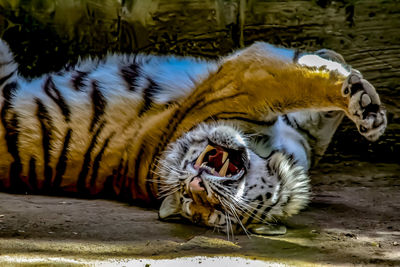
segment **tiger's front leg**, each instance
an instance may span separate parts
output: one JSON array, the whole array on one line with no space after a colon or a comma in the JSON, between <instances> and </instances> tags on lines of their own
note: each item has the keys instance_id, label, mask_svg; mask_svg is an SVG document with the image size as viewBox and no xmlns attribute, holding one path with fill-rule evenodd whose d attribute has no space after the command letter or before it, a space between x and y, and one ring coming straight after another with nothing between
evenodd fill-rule
<instances>
[{"instance_id":1,"label":"tiger's front leg","mask_svg":"<svg viewBox=\"0 0 400 267\"><path fill-rule=\"evenodd\" d=\"M275 56L275 51L269 45L262 43L257 43L226 59L222 63L218 71L197 87L180 108L186 115L182 125L175 136L179 136L182 130L191 129L183 124L195 124L217 116L221 114L243 114L249 118L253 118L258 116L271 117L292 112L305 110L324 111L341 110L345 112L347 116L355 122L361 134L370 140L375 141L384 131L387 123L385 112L375 88L356 70L352 70L340 63L325 59L319 55L309 54L292 59Z\"/></svg>"},{"instance_id":2,"label":"tiger's front leg","mask_svg":"<svg viewBox=\"0 0 400 267\"><path fill-rule=\"evenodd\" d=\"M258 43L223 61L217 71L213 73L176 107L182 116L173 116L176 126L170 136L173 142L159 164L161 170L158 174L171 192L165 198L160 208L160 219L166 219L181 216L199 224L213 226L227 226L222 219L228 220L238 215L236 224L243 225L244 229L264 234L271 234L270 228L259 227L297 213L307 204L310 198L309 181L304 168L294 163L286 153L277 152L268 158L262 158L253 152L242 133L229 125L224 125L220 122L201 124L205 121L223 115L225 119L240 117L247 121L258 116L271 117L296 111L309 110L323 111L338 110L344 111L356 124L361 133L371 140L376 140L383 132L386 126L385 112L376 90L355 71L349 70L340 63L327 60L317 55L305 55L297 62L288 57L283 58L276 55L268 44ZM213 196L218 196L219 203L215 203ZM163 118L163 123L170 123ZM220 217L213 210L219 211Z\"/></svg>"},{"instance_id":3,"label":"tiger's front leg","mask_svg":"<svg viewBox=\"0 0 400 267\"><path fill-rule=\"evenodd\" d=\"M347 116L355 123L360 134L371 141L376 141L384 132L387 125L386 110L382 105L379 95L373 85L367 81L359 71L348 66L341 55L333 51L324 49L316 52L316 55L304 55L303 57L299 57L298 63L304 66L315 68L327 68L330 72L339 73L346 76L341 89L341 94L348 102L348 106L344 110Z\"/></svg>"},{"instance_id":4,"label":"tiger's front leg","mask_svg":"<svg viewBox=\"0 0 400 267\"><path fill-rule=\"evenodd\" d=\"M356 124L358 131L370 141L375 141L384 133L387 123L386 112L374 87L366 80L365 80L360 72L347 66L342 56L334 51L324 49L318 51L307 60L302 60L301 63L309 67L320 67L322 61L327 68L331 67L330 71L335 72L342 72L348 76L342 86L342 95L348 99L348 109L344 111L352 121ZM250 226L249 229L252 233L267 235L271 235L284 232L276 231L280 226L258 223ZM336 111L338 116L341 121L340 111ZM340 65L336 64L330 65L330 62L340 63ZM346 69L351 69L348 74ZM296 114L291 115L296 118ZM316 60L315 56L320 57ZM324 114L327 112L319 112ZM321 121L321 116L318 117ZM308 123L302 122L306 125ZM340 67L345 66L345 68Z\"/></svg>"}]
</instances>

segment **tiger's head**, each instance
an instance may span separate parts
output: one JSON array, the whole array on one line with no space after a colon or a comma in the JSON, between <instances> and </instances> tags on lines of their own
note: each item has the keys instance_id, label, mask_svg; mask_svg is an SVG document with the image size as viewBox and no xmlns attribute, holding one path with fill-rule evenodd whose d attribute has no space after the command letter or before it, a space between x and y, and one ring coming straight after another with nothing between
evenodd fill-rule
<instances>
[{"instance_id":1,"label":"tiger's head","mask_svg":"<svg viewBox=\"0 0 400 267\"><path fill-rule=\"evenodd\" d=\"M308 177L302 167L298 166L286 155L280 152L273 152L268 158L262 158L254 152L243 134L232 126L213 123L215 124L201 124L193 130L188 132L169 146L159 164L159 174L161 178L160 196L164 198L159 211L159 218L164 219L183 217L197 224L209 226L228 232L232 231L245 230L255 224L262 224L297 213L301 209L307 204L310 195Z\"/></svg>"}]
</instances>

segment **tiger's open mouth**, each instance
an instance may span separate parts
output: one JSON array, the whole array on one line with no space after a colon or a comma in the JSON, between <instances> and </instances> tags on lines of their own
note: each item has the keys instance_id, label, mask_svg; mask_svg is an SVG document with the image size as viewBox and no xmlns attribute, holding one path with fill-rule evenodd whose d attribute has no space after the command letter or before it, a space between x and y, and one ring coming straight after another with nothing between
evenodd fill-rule
<instances>
[{"instance_id":1,"label":"tiger's open mouth","mask_svg":"<svg viewBox=\"0 0 400 267\"><path fill-rule=\"evenodd\" d=\"M215 145L208 145L199 156L193 164L193 168L201 173L205 173L219 179L227 178L230 180L235 180L243 176L245 169L245 163L244 165L245 158L244 151L229 149L221 146Z\"/></svg>"}]
</instances>

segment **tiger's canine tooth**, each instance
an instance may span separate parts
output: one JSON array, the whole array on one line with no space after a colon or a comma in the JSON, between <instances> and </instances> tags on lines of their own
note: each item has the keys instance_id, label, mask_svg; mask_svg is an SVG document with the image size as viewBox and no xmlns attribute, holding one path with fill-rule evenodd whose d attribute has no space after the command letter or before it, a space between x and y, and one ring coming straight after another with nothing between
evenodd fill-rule
<instances>
[{"instance_id":1,"label":"tiger's canine tooth","mask_svg":"<svg viewBox=\"0 0 400 267\"><path fill-rule=\"evenodd\" d=\"M225 176L228 169L229 163L229 159L227 159L225 163L222 167L219 172L220 176L223 177Z\"/></svg>"},{"instance_id":2,"label":"tiger's canine tooth","mask_svg":"<svg viewBox=\"0 0 400 267\"><path fill-rule=\"evenodd\" d=\"M222 163L224 163L228 157L228 152L225 152L224 150L222 158Z\"/></svg>"},{"instance_id":3,"label":"tiger's canine tooth","mask_svg":"<svg viewBox=\"0 0 400 267\"><path fill-rule=\"evenodd\" d=\"M208 152L213 149L214 149L214 147L209 145L207 145L207 146L204 150L200 155L196 161L195 166L200 166L202 164L204 157L206 154Z\"/></svg>"}]
</instances>

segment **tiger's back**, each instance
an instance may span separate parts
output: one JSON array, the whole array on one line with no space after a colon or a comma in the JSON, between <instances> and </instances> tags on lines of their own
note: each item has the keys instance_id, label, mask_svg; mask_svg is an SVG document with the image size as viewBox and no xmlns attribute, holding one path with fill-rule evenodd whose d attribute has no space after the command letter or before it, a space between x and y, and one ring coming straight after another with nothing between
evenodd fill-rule
<instances>
[{"instance_id":1,"label":"tiger's back","mask_svg":"<svg viewBox=\"0 0 400 267\"><path fill-rule=\"evenodd\" d=\"M143 182L126 178L135 176L131 161L138 161L136 154L144 153L137 150L143 136L149 134L146 130L146 125L151 124L152 116L166 109L183 95L187 94L204 75L216 68L214 64L200 60L166 57L156 57L140 55L108 55L104 60L94 59L83 60L75 66L70 66L61 71L28 81L17 75L17 66L14 62L6 44L2 43L3 58L1 76L2 103L1 107L0 150L2 157L0 161L0 185L2 189L14 192L23 192L57 194L64 192L78 193L83 196L96 195L100 193L119 195L121 188L137 188L126 192L135 192L139 194L130 197L149 200L149 195L140 194ZM189 63L195 69L187 74Z\"/></svg>"}]
</instances>

